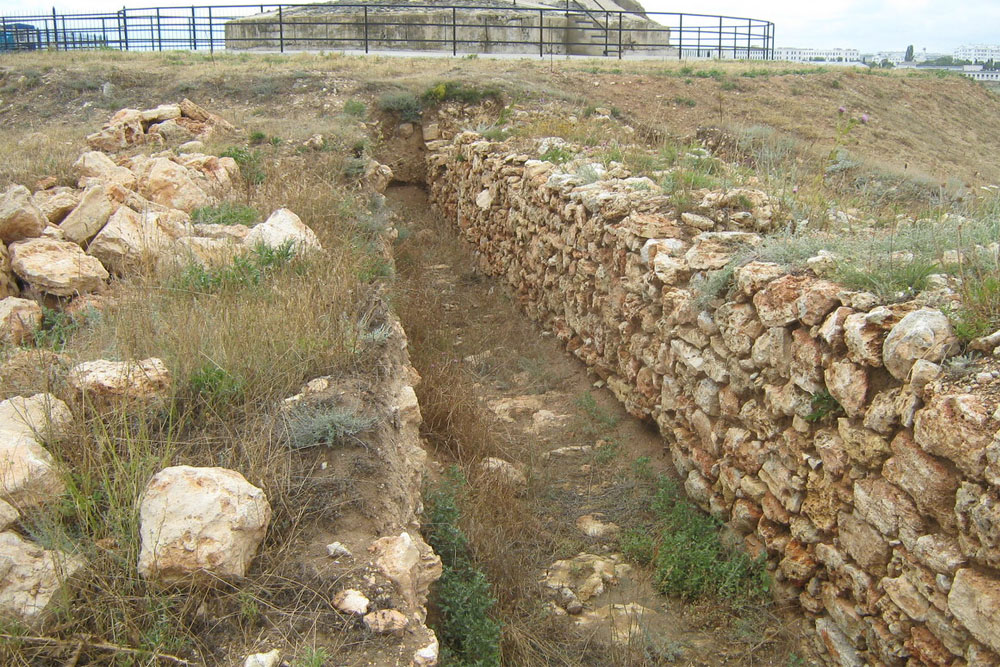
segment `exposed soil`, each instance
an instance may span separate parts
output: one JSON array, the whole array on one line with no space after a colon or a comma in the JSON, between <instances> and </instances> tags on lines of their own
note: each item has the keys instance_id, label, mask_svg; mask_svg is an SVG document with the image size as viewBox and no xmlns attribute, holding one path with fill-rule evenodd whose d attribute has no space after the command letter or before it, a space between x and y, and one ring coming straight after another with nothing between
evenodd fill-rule
<instances>
[{"instance_id":1,"label":"exposed soil","mask_svg":"<svg viewBox=\"0 0 1000 667\"><path fill-rule=\"evenodd\" d=\"M674 474L665 445L655 428L627 415L622 407L580 363L568 356L548 333L537 328L520 313L497 280L480 274L472 250L461 243L431 207L423 190L416 186L395 186L387 192L391 208L401 217L410 234L398 247L403 320L414 346L431 320L450 340L436 340L435 351L413 349L414 364L423 375L436 373L429 365L444 363L459 364L455 379L469 389L493 428L504 433L504 452L481 452L511 460L526 473L529 488L521 509L531 513L530 522L537 532L503 547L517 560L526 595L545 601L545 588L537 583L552 562L585 553L607 555L618 551L618 537L588 537L575 525L579 518L589 514L627 529L638 524L649 493L651 476ZM644 636L624 649L611 641L616 632L609 622L576 628L572 616L559 618L568 648L564 656L546 659L544 664L660 664L670 661L693 665L759 664L785 665L790 654L808 654L772 609L749 618L728 614L710 601L689 603L657 594L648 570L634 565L629 574L586 603L584 613L607 605L636 603L651 610L638 621ZM466 441L464 449L445 448L433 432L427 434L438 467L461 463L474 471L475 445ZM489 540L489 526L469 527L473 540ZM527 619L504 618L505 625L519 625ZM529 608L511 603L502 610Z\"/></svg>"}]
</instances>

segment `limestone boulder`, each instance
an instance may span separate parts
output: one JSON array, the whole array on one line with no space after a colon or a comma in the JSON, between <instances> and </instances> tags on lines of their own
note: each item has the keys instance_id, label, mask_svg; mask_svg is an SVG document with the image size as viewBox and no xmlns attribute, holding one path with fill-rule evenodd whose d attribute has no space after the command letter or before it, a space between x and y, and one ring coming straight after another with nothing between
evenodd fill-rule
<instances>
[{"instance_id":1,"label":"limestone boulder","mask_svg":"<svg viewBox=\"0 0 1000 667\"><path fill-rule=\"evenodd\" d=\"M332 603L335 608L344 613L362 616L367 613L370 603L370 599L360 591L355 589L343 589L334 596Z\"/></svg>"},{"instance_id":2,"label":"limestone boulder","mask_svg":"<svg viewBox=\"0 0 1000 667\"><path fill-rule=\"evenodd\" d=\"M836 284L826 280L811 280L804 287L802 292L797 301L799 320L804 324L809 326L822 324L827 315L840 305L839 297L840 287Z\"/></svg>"},{"instance_id":3,"label":"limestone boulder","mask_svg":"<svg viewBox=\"0 0 1000 667\"><path fill-rule=\"evenodd\" d=\"M693 270L714 270L723 268L739 250L758 245L761 241L761 237L754 233L731 231L723 232L705 232L694 237L692 246L684 257Z\"/></svg>"},{"instance_id":4,"label":"limestone boulder","mask_svg":"<svg viewBox=\"0 0 1000 667\"><path fill-rule=\"evenodd\" d=\"M408 624L408 620L405 614L398 610L394 609L382 609L367 614L363 617L363 621L368 630L377 634L401 634L406 628Z\"/></svg>"},{"instance_id":5,"label":"limestone boulder","mask_svg":"<svg viewBox=\"0 0 1000 667\"><path fill-rule=\"evenodd\" d=\"M86 254L76 243L50 238L37 238L14 243L10 247L11 266L15 274L40 291L57 296L70 296L98 291L103 287L109 275L99 260Z\"/></svg>"},{"instance_id":6,"label":"limestone boulder","mask_svg":"<svg viewBox=\"0 0 1000 667\"><path fill-rule=\"evenodd\" d=\"M87 254L94 256L112 273L120 276L154 265L157 256L170 246L174 239L175 230L160 223L167 221L167 217L151 212L140 214L127 207L120 207L111 217L108 222L88 246Z\"/></svg>"},{"instance_id":7,"label":"limestone boulder","mask_svg":"<svg viewBox=\"0 0 1000 667\"><path fill-rule=\"evenodd\" d=\"M886 329L882 325L881 312L877 313L874 311L870 313L858 312L847 315L843 323L844 338L851 361L877 367L883 366L882 346L886 335Z\"/></svg>"},{"instance_id":8,"label":"limestone boulder","mask_svg":"<svg viewBox=\"0 0 1000 667\"><path fill-rule=\"evenodd\" d=\"M86 187L94 179L102 182L118 184L127 189L134 187L136 180L135 176L129 169L119 166L104 153L99 151L89 151L82 154L73 165L73 173L77 176L80 187Z\"/></svg>"},{"instance_id":9,"label":"limestone boulder","mask_svg":"<svg viewBox=\"0 0 1000 667\"><path fill-rule=\"evenodd\" d=\"M48 224L48 220L42 211L36 206L28 189L20 185L11 185L0 197L0 240L8 244L22 239L38 237Z\"/></svg>"},{"instance_id":10,"label":"limestone boulder","mask_svg":"<svg viewBox=\"0 0 1000 667\"><path fill-rule=\"evenodd\" d=\"M244 240L243 244L250 248L262 245L274 248L278 248L286 244L291 244L297 251L302 252L321 249L321 245L315 233L307 226L301 220L295 213L288 209L282 208L277 210L264 222L254 226Z\"/></svg>"},{"instance_id":11,"label":"limestone boulder","mask_svg":"<svg viewBox=\"0 0 1000 667\"><path fill-rule=\"evenodd\" d=\"M0 497L15 507L24 508L36 506L50 501L62 493L64 485L53 458L40 442L62 435L74 419L67 406L60 400L48 394L37 394L28 398L16 397L0 402Z\"/></svg>"},{"instance_id":12,"label":"limestone boulder","mask_svg":"<svg viewBox=\"0 0 1000 667\"><path fill-rule=\"evenodd\" d=\"M199 153L178 156L177 162L205 177L205 182L211 191L221 195L231 190L240 173L239 166L232 157L221 157Z\"/></svg>"},{"instance_id":13,"label":"limestone boulder","mask_svg":"<svg viewBox=\"0 0 1000 667\"><path fill-rule=\"evenodd\" d=\"M442 561L418 535L415 539L409 532L403 531L397 536L390 536L376 539L369 549L374 553L374 564L382 574L395 584L400 594L407 603L408 611L422 616L430 585L440 577L442 572Z\"/></svg>"},{"instance_id":14,"label":"limestone boulder","mask_svg":"<svg viewBox=\"0 0 1000 667\"><path fill-rule=\"evenodd\" d=\"M19 288L11 270L9 253L6 246L0 243L0 298L5 298L8 296L17 296L20 292Z\"/></svg>"},{"instance_id":15,"label":"limestone boulder","mask_svg":"<svg viewBox=\"0 0 1000 667\"><path fill-rule=\"evenodd\" d=\"M686 262L683 258L673 257L666 253L661 252L657 252L652 260L652 269L655 276L664 283L668 285L679 285L686 282L690 275L690 269Z\"/></svg>"},{"instance_id":16,"label":"limestone boulder","mask_svg":"<svg viewBox=\"0 0 1000 667\"><path fill-rule=\"evenodd\" d=\"M264 492L251 484L237 472L222 468L203 468L187 466L173 466L160 471L149 482L140 500L140 528L141 548L138 566L139 573L144 577L166 583L177 582L193 575L202 574L229 579L243 578L262 541L271 518L271 509Z\"/></svg>"},{"instance_id":17,"label":"limestone boulder","mask_svg":"<svg viewBox=\"0 0 1000 667\"><path fill-rule=\"evenodd\" d=\"M885 367L897 380L905 381L915 361L922 360L934 363L940 362L951 352L957 348L958 340L954 334L949 319L940 310L923 308L907 314L888 332L883 348L883 359Z\"/></svg>"},{"instance_id":18,"label":"limestone boulder","mask_svg":"<svg viewBox=\"0 0 1000 667\"><path fill-rule=\"evenodd\" d=\"M91 186L86 189L77 207L63 219L59 226L67 240L83 245L101 230L118 207L117 203L110 198L107 187L103 184L98 183Z\"/></svg>"},{"instance_id":19,"label":"limestone boulder","mask_svg":"<svg viewBox=\"0 0 1000 667\"><path fill-rule=\"evenodd\" d=\"M12 531L0 532L0 616L34 627L42 625L55 597L65 590L67 582L84 564L82 560L60 551L46 549L34 543L25 540Z\"/></svg>"},{"instance_id":20,"label":"limestone boulder","mask_svg":"<svg viewBox=\"0 0 1000 667\"><path fill-rule=\"evenodd\" d=\"M231 239L224 238L190 237L177 238L161 256L159 266L162 270L193 265L199 265L206 268L213 268L228 265L238 256L244 254L248 251L247 246Z\"/></svg>"},{"instance_id":21,"label":"limestone boulder","mask_svg":"<svg viewBox=\"0 0 1000 667\"><path fill-rule=\"evenodd\" d=\"M362 182L368 187L378 193L384 193L394 176L392 169L388 166L380 163L374 160L370 160L366 165L362 179Z\"/></svg>"},{"instance_id":22,"label":"limestone boulder","mask_svg":"<svg viewBox=\"0 0 1000 667\"><path fill-rule=\"evenodd\" d=\"M181 117L182 111L179 104L164 104L150 109L142 110L139 115L141 119L144 123L156 123L174 119Z\"/></svg>"},{"instance_id":23,"label":"limestone boulder","mask_svg":"<svg viewBox=\"0 0 1000 667\"><path fill-rule=\"evenodd\" d=\"M70 386L87 399L95 403L127 399L145 401L154 400L166 396L169 391L171 383L171 375L165 363L160 358L150 358L138 361L120 361L98 360L80 363L74 366L66 378Z\"/></svg>"},{"instance_id":24,"label":"limestone boulder","mask_svg":"<svg viewBox=\"0 0 1000 667\"><path fill-rule=\"evenodd\" d=\"M213 205L214 199L201 188L187 168L165 157L158 157L140 162L138 168L134 169L137 177L139 193L154 203L181 210L189 213L196 208Z\"/></svg>"},{"instance_id":25,"label":"limestone boulder","mask_svg":"<svg viewBox=\"0 0 1000 667\"><path fill-rule=\"evenodd\" d=\"M32 194L32 199L35 204L43 213L50 224L57 225L73 210L78 206L81 196L79 192L70 188L57 188L50 190L42 190Z\"/></svg>"},{"instance_id":26,"label":"limestone boulder","mask_svg":"<svg viewBox=\"0 0 1000 667\"><path fill-rule=\"evenodd\" d=\"M868 392L868 373L864 367L845 359L832 362L824 371L824 378L828 392L832 395L850 417L859 417L864 413Z\"/></svg>"},{"instance_id":27,"label":"limestone boulder","mask_svg":"<svg viewBox=\"0 0 1000 667\"><path fill-rule=\"evenodd\" d=\"M6 340L16 345L32 339L36 331L41 327L43 315L41 307L34 301L10 296L0 300L0 339Z\"/></svg>"},{"instance_id":28,"label":"limestone boulder","mask_svg":"<svg viewBox=\"0 0 1000 667\"><path fill-rule=\"evenodd\" d=\"M172 145L184 143L194 138L194 133L189 129L172 118L150 125L147 132L158 134L163 137L165 142Z\"/></svg>"}]
</instances>

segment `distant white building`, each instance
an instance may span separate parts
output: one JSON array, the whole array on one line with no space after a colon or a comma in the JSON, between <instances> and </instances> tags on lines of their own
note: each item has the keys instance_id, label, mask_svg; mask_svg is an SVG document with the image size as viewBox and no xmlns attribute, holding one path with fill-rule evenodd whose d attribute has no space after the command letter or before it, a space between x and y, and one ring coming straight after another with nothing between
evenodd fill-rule
<instances>
[{"instance_id":1,"label":"distant white building","mask_svg":"<svg viewBox=\"0 0 1000 667\"><path fill-rule=\"evenodd\" d=\"M1000 61L1000 45L964 45L956 48L953 55L955 59L984 63L990 60L996 61Z\"/></svg>"},{"instance_id":2,"label":"distant white building","mask_svg":"<svg viewBox=\"0 0 1000 667\"><path fill-rule=\"evenodd\" d=\"M774 49L774 59L793 62L852 63L861 63L861 55L858 49L825 49L803 48L780 47Z\"/></svg>"}]
</instances>

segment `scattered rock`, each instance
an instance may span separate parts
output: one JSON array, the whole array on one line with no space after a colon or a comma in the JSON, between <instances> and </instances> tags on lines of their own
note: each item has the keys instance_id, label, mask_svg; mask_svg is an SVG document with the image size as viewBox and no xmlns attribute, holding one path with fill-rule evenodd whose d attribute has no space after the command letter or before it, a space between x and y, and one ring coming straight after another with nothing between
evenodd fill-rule
<instances>
[{"instance_id":1,"label":"scattered rock","mask_svg":"<svg viewBox=\"0 0 1000 667\"><path fill-rule=\"evenodd\" d=\"M644 636L646 631L643 618L647 616L654 616L656 612L636 603L614 604L607 605L581 615L576 622L579 627L591 630L599 630L613 643L626 645L630 643L634 637Z\"/></svg>"},{"instance_id":2,"label":"scattered rock","mask_svg":"<svg viewBox=\"0 0 1000 667\"><path fill-rule=\"evenodd\" d=\"M401 634L408 624L408 619L403 613L395 609L383 609L365 615L363 619L366 626L371 632L378 634Z\"/></svg>"},{"instance_id":3,"label":"scattered rock","mask_svg":"<svg viewBox=\"0 0 1000 667\"><path fill-rule=\"evenodd\" d=\"M339 542L334 542L327 545L326 549L329 557L334 558L346 557L347 558L352 558L353 554L346 546Z\"/></svg>"},{"instance_id":4,"label":"scattered rock","mask_svg":"<svg viewBox=\"0 0 1000 667\"><path fill-rule=\"evenodd\" d=\"M170 389L171 375L163 361L157 358L150 358L139 361L120 361L98 360L80 363L71 370L67 379L71 387L91 401L96 402L111 399L133 399L146 400L164 397Z\"/></svg>"},{"instance_id":5,"label":"scattered rock","mask_svg":"<svg viewBox=\"0 0 1000 667\"><path fill-rule=\"evenodd\" d=\"M354 589L346 589L337 593L333 599L333 606L340 611L345 613L357 615L366 615L371 601L361 591Z\"/></svg>"},{"instance_id":6,"label":"scattered rock","mask_svg":"<svg viewBox=\"0 0 1000 667\"><path fill-rule=\"evenodd\" d=\"M34 301L13 297L7 297L0 300L0 339L6 340L15 345L19 345L32 339L36 331L41 327L43 316L41 307Z\"/></svg>"},{"instance_id":7,"label":"scattered rock","mask_svg":"<svg viewBox=\"0 0 1000 667\"><path fill-rule=\"evenodd\" d=\"M140 500L140 527L141 547L138 569L142 576L168 583L181 581L191 575L202 572L221 578L243 578L262 540L271 518L271 509L262 490L250 484L237 472L222 468L202 468L187 466L173 466L160 471L149 482Z\"/></svg>"},{"instance_id":8,"label":"scattered rock","mask_svg":"<svg viewBox=\"0 0 1000 667\"><path fill-rule=\"evenodd\" d=\"M618 535L620 531L619 525L610 522L606 522L601 520L605 515L598 513L596 514L590 514L579 517L576 522L576 526L581 532L589 537L600 540L612 538Z\"/></svg>"},{"instance_id":9,"label":"scattered rock","mask_svg":"<svg viewBox=\"0 0 1000 667\"><path fill-rule=\"evenodd\" d=\"M165 157L159 157L142 161L136 172L138 179L138 190L140 194L155 203L184 211L190 213L193 209L213 205L214 201L195 181L188 169Z\"/></svg>"},{"instance_id":10,"label":"scattered rock","mask_svg":"<svg viewBox=\"0 0 1000 667\"><path fill-rule=\"evenodd\" d=\"M242 244L251 248L261 245L277 248L289 242L298 251L321 250L321 245L314 232L307 226L301 220L297 215L288 209L282 208L275 211L265 222L254 226L245 238Z\"/></svg>"},{"instance_id":11,"label":"scattered rock","mask_svg":"<svg viewBox=\"0 0 1000 667\"><path fill-rule=\"evenodd\" d=\"M376 540L369 549L375 554L374 563L379 570L396 585L411 611L421 610L426 600L430 585L440 577L442 569L441 560L422 539L416 540L405 530L400 535L385 537Z\"/></svg>"},{"instance_id":12,"label":"scattered rock","mask_svg":"<svg viewBox=\"0 0 1000 667\"><path fill-rule=\"evenodd\" d=\"M41 624L56 594L63 590L68 579L83 566L83 562L77 558L56 550L47 550L36 544L26 541L12 531L0 532L0 615L34 627Z\"/></svg>"},{"instance_id":13,"label":"scattered rock","mask_svg":"<svg viewBox=\"0 0 1000 667\"><path fill-rule=\"evenodd\" d=\"M248 656L243 663L243 667L278 667L281 663L281 654L278 649L274 649L266 653L259 653Z\"/></svg>"},{"instance_id":14,"label":"scattered rock","mask_svg":"<svg viewBox=\"0 0 1000 667\"><path fill-rule=\"evenodd\" d=\"M63 219L59 226L66 239L80 245L84 244L96 235L104 226L116 208L109 196L106 186L102 183L96 183L86 189L77 207Z\"/></svg>"},{"instance_id":15,"label":"scattered rock","mask_svg":"<svg viewBox=\"0 0 1000 667\"><path fill-rule=\"evenodd\" d=\"M90 184L92 179L102 182L117 184L127 189L132 189L136 182L136 177L129 169L116 165L105 153L98 151L90 151L82 154L80 158L73 164L73 171L78 179L79 187L84 188Z\"/></svg>"},{"instance_id":16,"label":"scattered rock","mask_svg":"<svg viewBox=\"0 0 1000 667\"><path fill-rule=\"evenodd\" d=\"M479 467L484 477L502 485L513 488L519 494L525 493L527 489L527 480L524 474L513 464L505 460L493 457L488 457L482 460Z\"/></svg>"}]
</instances>

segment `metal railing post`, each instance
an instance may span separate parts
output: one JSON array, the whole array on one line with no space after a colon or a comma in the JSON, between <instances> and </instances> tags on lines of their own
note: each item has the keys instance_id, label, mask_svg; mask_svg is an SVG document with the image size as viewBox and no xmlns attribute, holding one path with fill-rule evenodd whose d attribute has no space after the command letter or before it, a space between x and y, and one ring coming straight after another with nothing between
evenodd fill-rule
<instances>
[{"instance_id":1,"label":"metal railing post","mask_svg":"<svg viewBox=\"0 0 1000 667\"><path fill-rule=\"evenodd\" d=\"M749 60L750 58L752 31L751 19L747 19L747 59Z\"/></svg>"},{"instance_id":2,"label":"metal railing post","mask_svg":"<svg viewBox=\"0 0 1000 667\"><path fill-rule=\"evenodd\" d=\"M364 49L366 54L370 53L369 52L369 35L368 12L368 7L366 4L364 7Z\"/></svg>"},{"instance_id":3,"label":"metal railing post","mask_svg":"<svg viewBox=\"0 0 1000 667\"><path fill-rule=\"evenodd\" d=\"M622 34L623 26L623 13L619 11L618 18L618 57L620 61L623 57L623 38Z\"/></svg>"},{"instance_id":4,"label":"metal railing post","mask_svg":"<svg viewBox=\"0 0 1000 667\"><path fill-rule=\"evenodd\" d=\"M59 40L58 29L57 16L55 7L52 7L52 13L53 35L55 46L55 50L58 51L59 49Z\"/></svg>"},{"instance_id":5,"label":"metal railing post","mask_svg":"<svg viewBox=\"0 0 1000 667\"><path fill-rule=\"evenodd\" d=\"M457 9L454 7L452 7L452 32L453 52L453 56L457 56Z\"/></svg>"},{"instance_id":6,"label":"metal railing post","mask_svg":"<svg viewBox=\"0 0 1000 667\"><path fill-rule=\"evenodd\" d=\"M208 19L209 39L209 43L210 53L214 54L214 44L215 40L214 33L214 25L213 18L212 7L211 4L208 8Z\"/></svg>"},{"instance_id":7,"label":"metal railing post","mask_svg":"<svg viewBox=\"0 0 1000 667\"><path fill-rule=\"evenodd\" d=\"M540 57L544 57L544 23L543 10L539 8L539 53Z\"/></svg>"},{"instance_id":8,"label":"metal railing post","mask_svg":"<svg viewBox=\"0 0 1000 667\"><path fill-rule=\"evenodd\" d=\"M720 15L719 19L718 40L718 48L717 55L718 59L722 59L723 37L723 19Z\"/></svg>"},{"instance_id":9,"label":"metal railing post","mask_svg":"<svg viewBox=\"0 0 1000 667\"><path fill-rule=\"evenodd\" d=\"M196 20L196 11L194 6L192 4L191 9L190 25L191 43L191 50L197 50Z\"/></svg>"},{"instance_id":10,"label":"metal railing post","mask_svg":"<svg viewBox=\"0 0 1000 667\"><path fill-rule=\"evenodd\" d=\"M680 61L683 57L683 18L684 14L682 12L679 16L678 41L678 58Z\"/></svg>"},{"instance_id":11,"label":"metal railing post","mask_svg":"<svg viewBox=\"0 0 1000 667\"><path fill-rule=\"evenodd\" d=\"M284 38L283 13L282 8L279 4L278 10L279 26L279 51L284 54Z\"/></svg>"}]
</instances>

